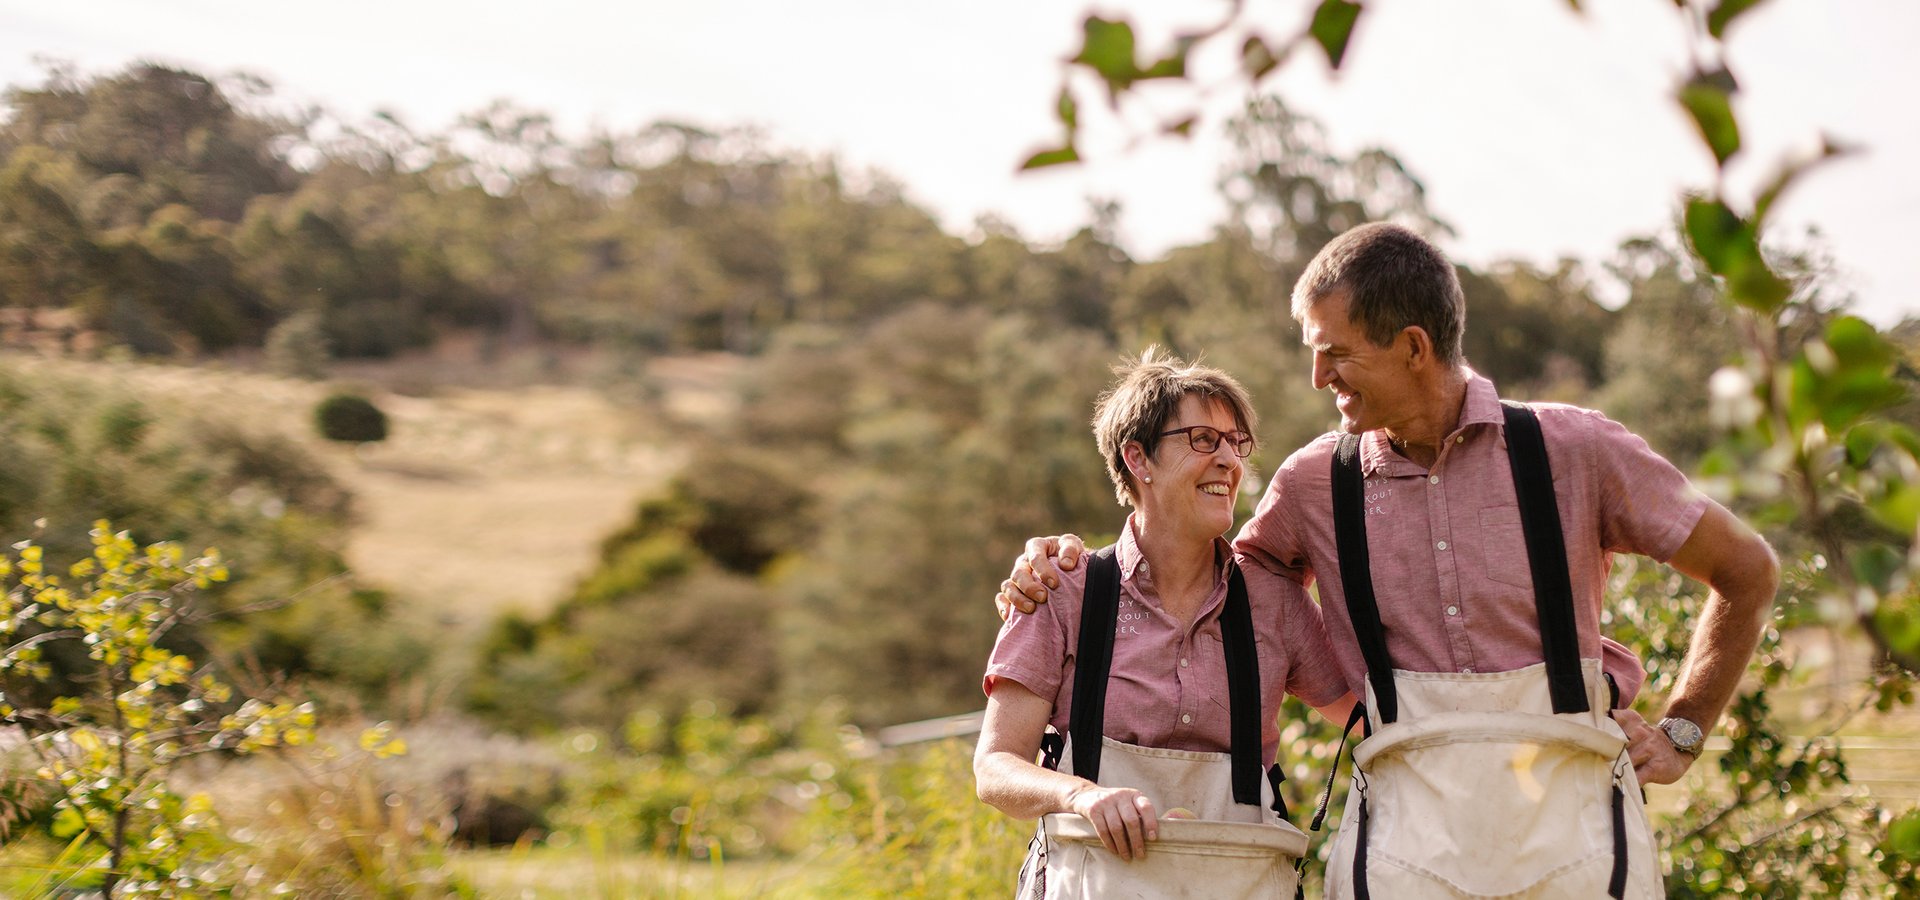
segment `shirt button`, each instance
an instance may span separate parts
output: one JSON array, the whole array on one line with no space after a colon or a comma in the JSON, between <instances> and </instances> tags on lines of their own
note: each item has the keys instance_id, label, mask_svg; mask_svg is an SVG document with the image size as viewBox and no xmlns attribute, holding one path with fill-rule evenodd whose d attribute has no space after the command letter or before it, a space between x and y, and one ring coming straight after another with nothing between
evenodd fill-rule
<instances>
[{"instance_id":1,"label":"shirt button","mask_svg":"<svg viewBox=\"0 0 1920 900\"><path fill-rule=\"evenodd\" d=\"M1457 616L1459 611L1457 606L1451 605L1446 608L1446 612L1448 616Z\"/></svg>"},{"instance_id":2,"label":"shirt button","mask_svg":"<svg viewBox=\"0 0 1920 900\"><path fill-rule=\"evenodd\" d=\"M1456 435L1456 444L1462 443L1464 440L1464 435Z\"/></svg>"},{"instance_id":3,"label":"shirt button","mask_svg":"<svg viewBox=\"0 0 1920 900\"><path fill-rule=\"evenodd\" d=\"M1181 717L1182 724L1191 724L1191 716L1187 714L1183 714Z\"/></svg>"},{"instance_id":4,"label":"shirt button","mask_svg":"<svg viewBox=\"0 0 1920 900\"><path fill-rule=\"evenodd\" d=\"M1445 551L1448 547L1448 543L1443 540L1437 542L1436 546L1438 550Z\"/></svg>"},{"instance_id":5,"label":"shirt button","mask_svg":"<svg viewBox=\"0 0 1920 900\"><path fill-rule=\"evenodd\" d=\"M1184 668L1189 666L1189 659L1185 658L1180 658L1179 663L1180 667Z\"/></svg>"},{"instance_id":6,"label":"shirt button","mask_svg":"<svg viewBox=\"0 0 1920 900\"><path fill-rule=\"evenodd\" d=\"M1430 475L1429 480L1430 484L1436 484L1440 481L1439 476L1435 475Z\"/></svg>"}]
</instances>

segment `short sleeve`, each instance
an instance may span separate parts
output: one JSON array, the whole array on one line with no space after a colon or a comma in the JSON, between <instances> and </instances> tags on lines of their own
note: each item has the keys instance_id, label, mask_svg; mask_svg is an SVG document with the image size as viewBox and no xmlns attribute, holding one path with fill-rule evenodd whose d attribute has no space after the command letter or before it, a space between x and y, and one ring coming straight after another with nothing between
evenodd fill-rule
<instances>
[{"instance_id":1,"label":"short sleeve","mask_svg":"<svg viewBox=\"0 0 1920 900\"><path fill-rule=\"evenodd\" d=\"M1663 563L1671 559L1689 537L1710 503L1673 464L1653 451L1644 439L1597 412L1570 409L1567 414L1579 416L1579 430L1600 520L1602 547L1609 552L1624 552L1647 556Z\"/></svg>"},{"instance_id":2,"label":"short sleeve","mask_svg":"<svg viewBox=\"0 0 1920 900\"><path fill-rule=\"evenodd\" d=\"M1085 564L1074 569L1061 571L1062 583L1047 603L1039 605L1031 615L1014 610L1000 629L983 678L983 691L991 696L996 679L1008 679L1019 683L1038 696L1052 700L1058 710L1065 672L1072 661L1071 652L1077 641L1077 624L1085 585Z\"/></svg>"},{"instance_id":3,"label":"short sleeve","mask_svg":"<svg viewBox=\"0 0 1920 900\"><path fill-rule=\"evenodd\" d=\"M1310 564L1293 519L1297 512L1295 505L1299 503L1299 491L1294 489L1298 466L1303 450L1289 456L1272 478L1252 517L1241 530L1233 545L1244 568L1256 568L1285 577L1297 585L1308 584L1312 577Z\"/></svg>"},{"instance_id":4,"label":"short sleeve","mask_svg":"<svg viewBox=\"0 0 1920 900\"><path fill-rule=\"evenodd\" d=\"M1285 689L1311 706L1324 706L1350 691L1332 651L1319 607L1300 586L1290 579L1255 566L1249 567L1243 558L1241 567L1256 614L1269 609L1279 616L1278 631L1286 665Z\"/></svg>"}]
</instances>

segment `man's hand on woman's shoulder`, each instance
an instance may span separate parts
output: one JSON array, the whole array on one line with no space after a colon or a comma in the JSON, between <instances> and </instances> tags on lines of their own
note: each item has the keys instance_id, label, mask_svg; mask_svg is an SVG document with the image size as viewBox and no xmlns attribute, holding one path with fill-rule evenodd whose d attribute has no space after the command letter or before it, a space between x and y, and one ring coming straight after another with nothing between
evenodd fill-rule
<instances>
[{"instance_id":1,"label":"man's hand on woman's shoulder","mask_svg":"<svg viewBox=\"0 0 1920 900\"><path fill-rule=\"evenodd\" d=\"M1017 608L1023 613L1031 613L1049 599L1049 591L1060 586L1060 570L1075 569L1086 550L1085 542L1075 534L1032 538L1027 541L1025 550L1015 561L1009 577L1003 581L993 600L1002 621L1010 617L1012 609Z\"/></svg>"}]
</instances>

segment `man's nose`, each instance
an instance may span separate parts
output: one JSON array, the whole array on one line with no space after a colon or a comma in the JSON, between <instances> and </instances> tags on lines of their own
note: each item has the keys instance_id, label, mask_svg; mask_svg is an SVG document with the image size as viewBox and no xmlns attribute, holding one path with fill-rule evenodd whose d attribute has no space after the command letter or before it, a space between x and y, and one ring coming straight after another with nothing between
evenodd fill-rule
<instances>
[{"instance_id":1,"label":"man's nose","mask_svg":"<svg viewBox=\"0 0 1920 900\"><path fill-rule=\"evenodd\" d=\"M1330 359L1325 353L1315 352L1313 356L1313 385L1316 390L1324 389L1328 387L1334 379L1333 367Z\"/></svg>"}]
</instances>

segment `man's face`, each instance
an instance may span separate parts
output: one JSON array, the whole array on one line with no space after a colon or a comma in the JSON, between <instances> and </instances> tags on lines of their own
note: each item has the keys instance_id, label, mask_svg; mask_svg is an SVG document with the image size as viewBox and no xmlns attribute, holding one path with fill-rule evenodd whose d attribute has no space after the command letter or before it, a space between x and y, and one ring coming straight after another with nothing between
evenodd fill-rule
<instances>
[{"instance_id":1,"label":"man's face","mask_svg":"<svg viewBox=\"0 0 1920 900\"><path fill-rule=\"evenodd\" d=\"M1414 387L1406 356L1403 334L1384 348L1371 343L1360 324L1349 321L1349 297L1343 292L1330 295L1312 305L1301 319L1304 342L1313 353L1313 382L1315 389L1329 389L1334 393L1343 431L1355 434L1394 426L1406 418Z\"/></svg>"}]
</instances>

